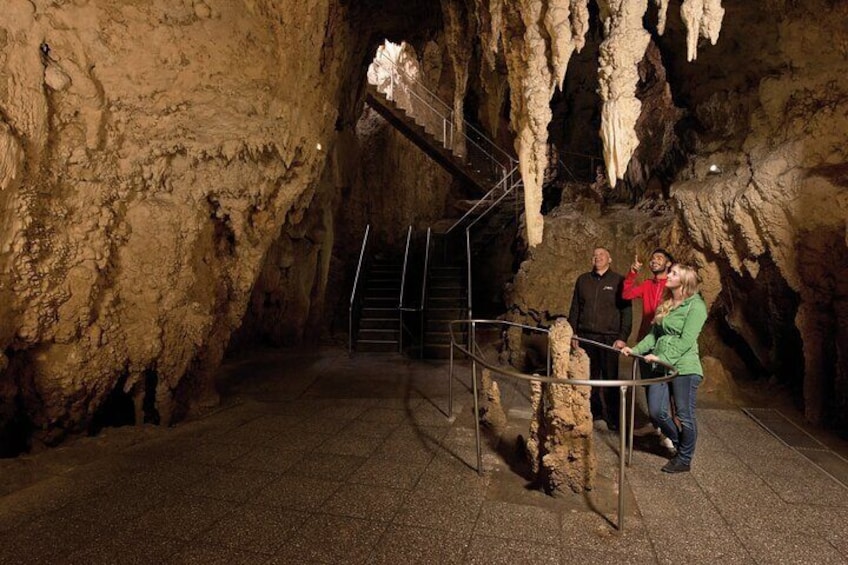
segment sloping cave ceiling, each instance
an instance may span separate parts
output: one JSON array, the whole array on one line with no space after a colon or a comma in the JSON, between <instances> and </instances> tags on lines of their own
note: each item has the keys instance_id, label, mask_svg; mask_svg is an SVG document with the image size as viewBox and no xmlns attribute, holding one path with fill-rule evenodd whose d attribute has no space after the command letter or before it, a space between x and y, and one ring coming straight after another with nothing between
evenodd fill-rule
<instances>
[{"instance_id":1,"label":"sloping cave ceiling","mask_svg":"<svg viewBox=\"0 0 848 565\"><path fill-rule=\"evenodd\" d=\"M835 0L685 1L683 10L724 8L718 30L708 17L694 35L677 2L437 0L415 2L316 0L307 2L195 0L138 2L5 0L0 27L0 453L4 456L113 423L172 422L218 402L213 376L228 349L234 355L260 340L282 345L336 338L332 323L365 222L380 225L381 239L390 246L409 223L420 227L452 213L452 200L464 190L385 125L362 126L366 68L382 40L407 41L420 57L428 84L521 157L526 209L517 259L522 263L507 288L504 308L509 315L545 323L568 311L569 284L585 267L587 250L603 239L613 248L617 269L624 271L633 252L663 243L700 267L712 316L703 347L720 384L743 378L769 378L783 383L811 421L845 430L848 399L848 83L848 6ZM585 154L602 158L602 179L557 185L554 203L543 207L542 188L549 141L555 142L560 160L575 169ZM379 171L384 155L392 155L393 176ZM633 34L630 43L604 42L618 33Z\"/></svg>"}]
</instances>

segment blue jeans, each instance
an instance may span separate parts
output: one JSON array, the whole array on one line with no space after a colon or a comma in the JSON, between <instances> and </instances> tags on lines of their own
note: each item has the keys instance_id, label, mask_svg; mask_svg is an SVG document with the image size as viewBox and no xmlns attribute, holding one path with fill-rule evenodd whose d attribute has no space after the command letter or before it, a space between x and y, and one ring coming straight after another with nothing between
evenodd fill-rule
<instances>
[{"instance_id":1,"label":"blue jeans","mask_svg":"<svg viewBox=\"0 0 848 565\"><path fill-rule=\"evenodd\" d=\"M649 413L653 421L657 423L661 430L674 444L678 452L677 459L686 464L691 464L694 453L697 436L697 428L695 414L696 396L697 388L703 380L702 375L692 374L678 376L669 383L648 386L647 396ZM677 418L680 422L681 427L679 430L670 413L669 398L669 385L674 398Z\"/></svg>"}]
</instances>

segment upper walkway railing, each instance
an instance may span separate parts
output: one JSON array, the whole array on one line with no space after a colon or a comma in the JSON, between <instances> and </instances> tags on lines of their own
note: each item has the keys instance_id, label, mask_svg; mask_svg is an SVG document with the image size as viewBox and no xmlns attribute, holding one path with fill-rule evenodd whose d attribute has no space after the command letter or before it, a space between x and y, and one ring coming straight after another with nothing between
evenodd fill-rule
<instances>
[{"instance_id":1,"label":"upper walkway railing","mask_svg":"<svg viewBox=\"0 0 848 565\"><path fill-rule=\"evenodd\" d=\"M633 359L631 380L619 380L568 379L551 376L551 355L550 339L547 340L546 375L542 376L537 374L529 375L497 362L488 361L476 341L478 327L515 328L544 334L548 336L551 330L502 320L469 319L452 321L450 326L451 351L450 356L448 416L453 415L453 401L452 386L454 370L454 350L460 351L472 360L472 389L475 419L477 470L482 475L482 457L480 437L480 419L477 377L477 364L497 374L524 381L575 386L604 387L618 387L620 392L619 413L619 457L618 530L624 530L624 495L625 463L629 465L632 458L635 413L636 387L669 382L678 376L678 372L670 365L661 362L657 363L665 368L669 373L661 377L643 378L638 377L638 360L645 361L644 357L636 354L629 356ZM621 351L603 343L576 336L572 338L582 344L608 350L621 355ZM465 347L457 338L455 329L462 326L468 326L469 347ZM630 412L628 420L627 413L627 389L631 390Z\"/></svg>"},{"instance_id":2,"label":"upper walkway railing","mask_svg":"<svg viewBox=\"0 0 848 565\"><path fill-rule=\"evenodd\" d=\"M513 167L517 164L517 160L488 137L480 130L462 117L457 117L452 107L443 101L419 80L412 76L384 51L380 50L374 60L374 67L383 72L376 77L388 77L388 83L374 84L387 98L403 109L447 149L459 158L463 159L468 167L489 179L493 183L506 176Z\"/></svg>"}]
</instances>

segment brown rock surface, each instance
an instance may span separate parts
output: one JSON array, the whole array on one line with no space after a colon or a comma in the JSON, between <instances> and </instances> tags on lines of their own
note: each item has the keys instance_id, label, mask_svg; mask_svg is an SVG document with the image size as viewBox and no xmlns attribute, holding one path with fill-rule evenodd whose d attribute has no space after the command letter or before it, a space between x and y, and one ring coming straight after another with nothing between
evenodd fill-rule
<instances>
[{"instance_id":1,"label":"brown rock surface","mask_svg":"<svg viewBox=\"0 0 848 565\"><path fill-rule=\"evenodd\" d=\"M206 373L219 362L232 329L238 326L265 253L285 222L299 224L326 154L316 146L331 140L341 79L323 41L334 9L327 1L279 6L264 2L34 2L9 0L0 23L0 182L3 210L0 230L2 307L0 341L10 364L2 375L4 402L25 405L30 420L48 442L85 424L113 392L136 398L155 394L157 411L165 423L187 408L186 397L215 401Z\"/></svg>"},{"instance_id":2,"label":"brown rock surface","mask_svg":"<svg viewBox=\"0 0 848 565\"><path fill-rule=\"evenodd\" d=\"M593 423L589 400L591 387L531 382L531 399L533 415L527 449L532 469L546 492L553 494L566 491L580 493L593 488L597 463L593 448ZM573 330L565 319L561 318L552 325L550 334L553 376L562 379L589 380L589 358L581 348L571 349Z\"/></svg>"}]
</instances>

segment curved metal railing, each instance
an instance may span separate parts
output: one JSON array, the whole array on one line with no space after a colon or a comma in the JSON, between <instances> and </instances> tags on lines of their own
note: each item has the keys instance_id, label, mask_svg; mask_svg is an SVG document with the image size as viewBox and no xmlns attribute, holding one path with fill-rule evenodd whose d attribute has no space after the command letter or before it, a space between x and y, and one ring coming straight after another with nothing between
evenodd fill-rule
<instances>
[{"instance_id":1,"label":"curved metal railing","mask_svg":"<svg viewBox=\"0 0 848 565\"><path fill-rule=\"evenodd\" d=\"M493 372L508 377L531 382L577 386L604 387L618 387L620 392L619 416L619 478L618 515L618 530L624 530L624 497L625 459L629 466L632 457L633 441L633 429L635 417L635 395L636 387L669 382L679 375L677 370L669 364L658 362L671 372L664 376L644 379L638 377L638 360L644 360L643 356L635 354L630 355L633 359L631 380L623 380L565 379L551 376L550 347L550 339L547 346L547 376L530 375L516 371L512 368L494 364L484 359L476 342L476 333L478 324L503 327L516 327L549 335L550 330L502 320L469 319L452 321L449 327L451 342L449 382L449 398L448 415L452 417L453 411L452 385L454 368L454 349L462 352L472 360L472 389L475 417L477 465L477 473L482 474L482 457L480 437L479 405L477 381L477 363ZM456 339L455 328L464 325L471 325L468 330L470 347L466 348ZM620 350L599 342L576 336L572 338L580 343L609 350L621 354ZM627 412L627 388L631 389L630 415L628 421ZM625 454L629 437L629 449L626 459Z\"/></svg>"}]
</instances>

